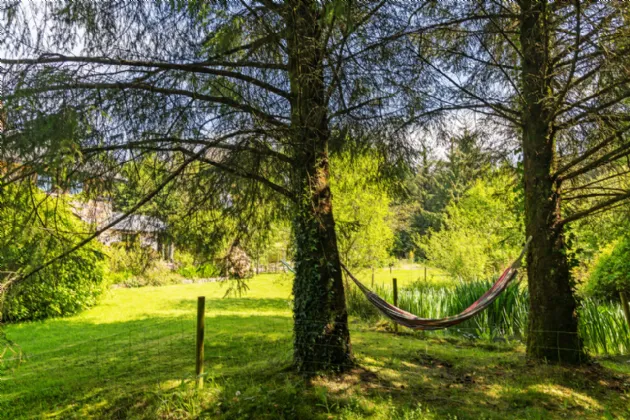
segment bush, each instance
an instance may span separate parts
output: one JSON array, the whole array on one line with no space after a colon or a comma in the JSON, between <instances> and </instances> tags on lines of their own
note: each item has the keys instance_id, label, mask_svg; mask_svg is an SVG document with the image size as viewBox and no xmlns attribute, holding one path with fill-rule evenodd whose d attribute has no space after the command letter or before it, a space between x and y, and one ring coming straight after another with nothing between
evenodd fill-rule
<instances>
[{"instance_id":1,"label":"bush","mask_svg":"<svg viewBox=\"0 0 630 420\"><path fill-rule=\"evenodd\" d=\"M30 278L25 282L10 288L2 302L2 319L11 322L40 319L72 315L95 305L104 290L102 257L100 253L91 247L87 247L75 252L64 260L51 266Z\"/></svg>"},{"instance_id":2,"label":"bush","mask_svg":"<svg viewBox=\"0 0 630 420\"><path fill-rule=\"evenodd\" d=\"M89 229L72 212L72 207L61 198L54 200L39 192L33 192L28 189L13 185L5 189L0 197L0 220L11 221L0 225L0 272L27 273L54 257L61 254L82 238L72 232L84 232ZM92 243L85 246L29 278L25 281L9 287L0 300L0 313L3 320L12 322L70 315L94 305L104 289L102 255L100 243ZM33 219L33 203L37 203L38 218ZM0 278L6 282L8 277Z\"/></svg>"},{"instance_id":3,"label":"bush","mask_svg":"<svg viewBox=\"0 0 630 420\"><path fill-rule=\"evenodd\" d=\"M176 250L175 255L175 261L178 266L177 273L183 277L188 279L205 278L217 277L221 275L221 270L213 261L208 261L201 263L196 262L192 254L182 251Z\"/></svg>"},{"instance_id":4,"label":"bush","mask_svg":"<svg viewBox=\"0 0 630 420\"><path fill-rule=\"evenodd\" d=\"M612 244L603 250L595 261L594 268L584 288L584 292L587 296L592 297L610 299L618 299L620 291L630 292L630 235L620 239L616 244Z\"/></svg>"},{"instance_id":5,"label":"bush","mask_svg":"<svg viewBox=\"0 0 630 420\"><path fill-rule=\"evenodd\" d=\"M124 277L140 276L152 269L159 257L158 253L149 247L142 247L138 244L134 244L129 247L123 243L114 243L108 249L110 271Z\"/></svg>"}]
</instances>

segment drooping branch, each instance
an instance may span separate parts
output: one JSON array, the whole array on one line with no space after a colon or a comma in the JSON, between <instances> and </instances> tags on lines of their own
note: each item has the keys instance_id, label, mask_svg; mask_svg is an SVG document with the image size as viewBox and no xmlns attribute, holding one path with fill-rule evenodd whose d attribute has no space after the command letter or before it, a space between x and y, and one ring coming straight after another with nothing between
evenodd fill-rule
<instances>
[{"instance_id":1,"label":"drooping branch","mask_svg":"<svg viewBox=\"0 0 630 420\"><path fill-rule=\"evenodd\" d=\"M21 283L50 266L56 262L65 258L85 246L93 240L108 230L114 227L135 213L151 200L177 177L193 162L207 152L207 147L187 159L178 167L153 190L143 197L133 206L123 214L104 226L100 228L78 243L65 251L34 268L25 274L16 276L10 283L6 282L0 285L0 294L6 291L8 287Z\"/></svg>"},{"instance_id":2,"label":"drooping branch","mask_svg":"<svg viewBox=\"0 0 630 420\"><path fill-rule=\"evenodd\" d=\"M605 154L599 158L580 168L574 171L558 177L559 180L563 181L575 178L578 176L582 175L602 166L622 158L626 156L630 155L630 141L610 152Z\"/></svg>"},{"instance_id":3,"label":"drooping branch","mask_svg":"<svg viewBox=\"0 0 630 420\"><path fill-rule=\"evenodd\" d=\"M574 159L564 165L555 171L554 177L557 178L563 177L563 173L564 174L577 165L583 162L598 152L602 150L624 134L630 130L630 124L622 129L614 133L606 138L598 144ZM566 180L569 177L565 177Z\"/></svg>"},{"instance_id":4,"label":"drooping branch","mask_svg":"<svg viewBox=\"0 0 630 420\"><path fill-rule=\"evenodd\" d=\"M260 175L249 172L243 169L212 160L206 157L201 157L197 160L208 164L221 170L243 178L255 180L275 191L294 202L296 201L295 195L286 188L274 183L268 179Z\"/></svg>"},{"instance_id":5,"label":"drooping branch","mask_svg":"<svg viewBox=\"0 0 630 420\"><path fill-rule=\"evenodd\" d=\"M269 83L248 75L238 72L213 68L208 66L207 62L173 63L154 61L144 61L120 59L114 59L106 57L92 57L78 56L50 55L46 54L36 59L0 59L0 64L13 65L32 65L60 63L83 63L118 66L136 68L146 68L166 70L174 70L192 73L206 74L236 79L256 86L289 100L291 94Z\"/></svg>"},{"instance_id":6,"label":"drooping branch","mask_svg":"<svg viewBox=\"0 0 630 420\"><path fill-rule=\"evenodd\" d=\"M113 83L77 83L62 85L50 85L38 88L21 88L17 92L23 94L33 94L57 91L65 91L77 89L94 90L137 90L168 95L174 95L187 97L196 100L225 105L260 118L266 122L274 126L286 128L286 124L278 120L276 116L267 113L250 105L242 103L224 96L214 96L183 89L169 88L160 87L145 83L123 82L117 82Z\"/></svg>"}]
</instances>

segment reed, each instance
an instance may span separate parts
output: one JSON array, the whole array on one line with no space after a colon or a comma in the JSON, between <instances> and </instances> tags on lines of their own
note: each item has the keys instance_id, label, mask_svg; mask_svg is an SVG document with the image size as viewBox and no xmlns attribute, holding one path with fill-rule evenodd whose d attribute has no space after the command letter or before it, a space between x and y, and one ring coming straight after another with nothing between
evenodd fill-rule
<instances>
[{"instance_id":1,"label":"reed","mask_svg":"<svg viewBox=\"0 0 630 420\"><path fill-rule=\"evenodd\" d=\"M529 294L526 287L513 283L488 309L470 320L449 329L433 332L439 335L453 335L476 339L483 339L493 341L525 341L528 321ZM476 280L465 282L461 280L449 286L419 282L413 283L399 290L397 306L422 318L441 318L457 314L468 307L493 285L493 280ZM612 302L604 302L591 299L583 299L579 311L580 322L579 331L590 354L605 355L629 354L630 350L630 332L620 305ZM365 298L355 286L347 292L349 314L373 323L384 318ZM375 285L374 291L388 301L392 303L393 293L390 285Z\"/></svg>"}]
</instances>

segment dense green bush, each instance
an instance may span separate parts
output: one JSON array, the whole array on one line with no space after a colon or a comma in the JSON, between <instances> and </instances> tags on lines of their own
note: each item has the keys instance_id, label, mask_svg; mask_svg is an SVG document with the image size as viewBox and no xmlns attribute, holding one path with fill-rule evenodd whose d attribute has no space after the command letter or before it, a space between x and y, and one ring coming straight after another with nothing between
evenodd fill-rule
<instances>
[{"instance_id":1,"label":"dense green bush","mask_svg":"<svg viewBox=\"0 0 630 420\"><path fill-rule=\"evenodd\" d=\"M189 279L206 278L217 277L221 275L221 270L219 266L212 261L196 262L193 255L185 251L175 250L175 262L177 266L177 273L183 277Z\"/></svg>"},{"instance_id":2,"label":"dense green bush","mask_svg":"<svg viewBox=\"0 0 630 420\"><path fill-rule=\"evenodd\" d=\"M122 285L128 287L159 286L180 283L184 276L180 273L174 270L172 265L166 261L160 259L159 255L156 251L149 247L142 247L138 244L130 244L116 243L107 248L108 263L108 269L107 276L109 284L113 284Z\"/></svg>"},{"instance_id":3,"label":"dense green bush","mask_svg":"<svg viewBox=\"0 0 630 420\"><path fill-rule=\"evenodd\" d=\"M143 274L153 267L159 258L159 254L150 247L142 247L136 243L131 244L119 243L114 243L107 249L107 253L109 260L110 270L124 277L138 276Z\"/></svg>"},{"instance_id":4,"label":"dense green bush","mask_svg":"<svg viewBox=\"0 0 630 420\"><path fill-rule=\"evenodd\" d=\"M11 277L21 273L26 273L57 255L62 253L81 239L80 232L86 232L87 228L72 212L72 207L61 198L47 197L42 193L18 186L8 186L0 196L0 220L11 222L0 224L0 272L4 273L0 281L6 284ZM0 311L3 320L11 322L69 315L94 305L104 289L103 278L103 268L101 246L97 243L92 243L80 249L29 278L25 281L14 285L8 284L4 293L0 298Z\"/></svg>"},{"instance_id":5,"label":"dense green bush","mask_svg":"<svg viewBox=\"0 0 630 420\"><path fill-rule=\"evenodd\" d=\"M583 290L586 295L591 297L611 299L618 299L620 291L630 292L630 235L620 239L616 244L612 244L603 250L597 258L592 272Z\"/></svg>"}]
</instances>

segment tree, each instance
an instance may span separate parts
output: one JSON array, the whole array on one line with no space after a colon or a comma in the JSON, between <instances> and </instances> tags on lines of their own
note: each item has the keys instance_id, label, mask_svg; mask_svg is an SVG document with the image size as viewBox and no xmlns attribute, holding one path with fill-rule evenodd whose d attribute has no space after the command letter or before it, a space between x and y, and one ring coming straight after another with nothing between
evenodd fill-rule
<instances>
[{"instance_id":1,"label":"tree","mask_svg":"<svg viewBox=\"0 0 630 420\"><path fill-rule=\"evenodd\" d=\"M418 66L427 78L438 80L440 94L426 113L432 115L465 110L485 119L485 123L508 140L514 139L514 146L522 152L526 234L533 237L527 259L527 266L530 303L528 354L535 358L574 363L586 360L577 331L576 301L573 295L564 228L570 223L611 208L630 198L629 190L607 190L604 180L595 175L606 168L617 168L613 177L628 172L626 158L630 153L628 108L630 93L627 52L630 28L628 10L622 3L553 2L545 0L524 0L509 2L491 0L468 3L444 2L423 10L421 21L435 18L434 30L408 31L418 58ZM596 198L585 207L565 206L564 199L577 195Z\"/></svg>"},{"instance_id":2,"label":"tree","mask_svg":"<svg viewBox=\"0 0 630 420\"><path fill-rule=\"evenodd\" d=\"M442 227L438 230L430 230L427 236L416 236L419 247L424 249L430 263L445 270L452 275L469 280L473 278L488 278L506 267L518 252L523 239L523 230L516 213L516 194L513 188L515 177L504 170L495 170L482 179L476 180L458 201L451 201L446 207Z\"/></svg>"},{"instance_id":3,"label":"tree","mask_svg":"<svg viewBox=\"0 0 630 420\"><path fill-rule=\"evenodd\" d=\"M331 191L336 195L336 213L337 221L336 226L340 252L346 266L353 268L373 267L377 265L385 265L389 258L389 252L393 244L393 232L390 225L394 215L390 208L391 200L388 189L387 182L380 178L378 168L380 161L371 155L357 156L352 156L346 153L333 159L332 164Z\"/></svg>"},{"instance_id":4,"label":"tree","mask_svg":"<svg viewBox=\"0 0 630 420\"><path fill-rule=\"evenodd\" d=\"M397 210L401 213L405 213L404 209L408 209L403 225L398 231L399 245L396 253L406 255L413 249L422 257L426 257L423 248L414 246L417 236L425 236L431 231L439 231L443 225L446 207L453 202L457 203L475 181L490 171L493 164L499 160L494 156L495 152L486 145L483 140L484 134L480 131L472 131L465 128L460 134L447 136L447 140L439 143L437 148L443 148L445 153L444 158L439 158L436 151L431 151L424 143L421 158L414 177L410 180L408 186L409 195L399 203Z\"/></svg>"},{"instance_id":5,"label":"tree","mask_svg":"<svg viewBox=\"0 0 630 420\"><path fill-rule=\"evenodd\" d=\"M297 371L343 370L353 363L330 187L330 154L346 149L371 149L384 156L386 162L400 163L409 149L400 132L391 129L401 114L399 71L387 73L380 68L391 66L399 39L388 35L398 29L391 24L399 11L385 2L360 2L300 0L275 1L184 1L103 3L95 0L66 1L27 6L11 5L3 10L7 36L0 42L6 53L0 62L7 66L4 90L11 128L17 130L38 114L50 114L63 103L91 120L94 130L86 141L74 143L72 166L99 158L115 165L147 153L160 153L167 163L162 181L127 209L122 218L140 209L177 178L188 177L215 188L196 198L201 202L228 205L245 213L260 201L278 201L292 216L296 255L294 293L294 358ZM6 148L15 150L14 136L3 136ZM61 258L89 242L88 238L56 258ZM367 33L380 35L374 44ZM46 27L38 27L35 22L46 22ZM30 273L44 269L52 260ZM39 155L57 152L45 149Z\"/></svg>"}]
</instances>

